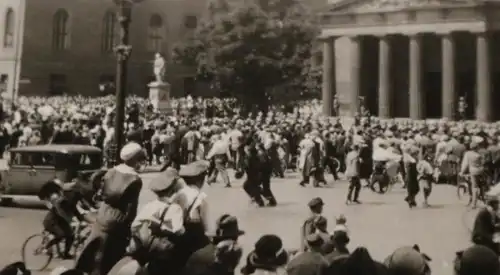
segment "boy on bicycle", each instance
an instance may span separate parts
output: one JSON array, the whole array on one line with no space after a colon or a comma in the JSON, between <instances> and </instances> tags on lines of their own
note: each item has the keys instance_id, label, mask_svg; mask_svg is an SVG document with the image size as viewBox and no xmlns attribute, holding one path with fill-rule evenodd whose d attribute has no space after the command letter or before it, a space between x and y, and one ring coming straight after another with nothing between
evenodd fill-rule
<instances>
[{"instance_id":1,"label":"boy on bicycle","mask_svg":"<svg viewBox=\"0 0 500 275\"><path fill-rule=\"evenodd\" d=\"M72 246L74 239L74 234L71 224L73 217L77 217L79 221L85 218L76 210L76 205L78 202L77 196L66 196L63 192L62 186L58 184L58 179L47 182L42 188L37 196L45 203L49 209L49 210L43 221L44 230L52 234L54 238L47 243L45 248L50 251L51 247L58 244L63 240L65 240L64 252L62 254L58 245L57 248L58 252L63 259L68 259L72 258L69 252Z\"/></svg>"}]
</instances>

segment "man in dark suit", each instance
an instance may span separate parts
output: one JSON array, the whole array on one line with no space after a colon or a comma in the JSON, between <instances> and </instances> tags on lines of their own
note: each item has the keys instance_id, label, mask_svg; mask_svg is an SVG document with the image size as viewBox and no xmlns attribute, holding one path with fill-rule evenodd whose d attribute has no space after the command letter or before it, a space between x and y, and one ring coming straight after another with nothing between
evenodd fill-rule
<instances>
[{"instance_id":1,"label":"man in dark suit","mask_svg":"<svg viewBox=\"0 0 500 275\"><path fill-rule=\"evenodd\" d=\"M307 251L301 253L294 258L288 263L287 268L287 275L326 275L328 268L328 264L327 260L323 257L322 253L323 240L319 234L314 233L306 237L306 241L309 248Z\"/></svg>"},{"instance_id":2,"label":"man in dark suit","mask_svg":"<svg viewBox=\"0 0 500 275\"><path fill-rule=\"evenodd\" d=\"M499 206L499 202L498 198L492 198L488 200L486 207L480 210L475 219L472 234L472 242L479 245L483 245L489 247L498 254L500 254L499 249L499 244L494 242L494 234L497 233L500 227L498 222L498 218L496 214L498 210Z\"/></svg>"},{"instance_id":3,"label":"man in dark suit","mask_svg":"<svg viewBox=\"0 0 500 275\"><path fill-rule=\"evenodd\" d=\"M198 250L191 255L187 261L182 274L187 275L199 275L203 274L214 264L216 248L219 243L224 241L231 240L236 243L239 236L243 235L245 232L239 229L236 217L224 213L217 221L217 227L215 236L213 236L212 242L206 246Z\"/></svg>"}]
</instances>

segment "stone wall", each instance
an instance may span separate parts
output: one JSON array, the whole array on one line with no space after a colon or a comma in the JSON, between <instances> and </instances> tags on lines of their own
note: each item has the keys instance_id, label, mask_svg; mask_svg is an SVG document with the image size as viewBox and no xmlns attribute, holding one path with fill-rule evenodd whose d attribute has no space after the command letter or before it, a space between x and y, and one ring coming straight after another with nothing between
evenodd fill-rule
<instances>
[{"instance_id":1,"label":"stone wall","mask_svg":"<svg viewBox=\"0 0 500 275\"><path fill-rule=\"evenodd\" d=\"M21 85L20 94L25 95L48 95L50 74L66 74L68 94L99 95L98 87L102 75L115 75L116 67L116 59L113 53L102 53L101 48L101 42L104 18L105 13L109 10L116 10L112 0L98 0L94 1L82 0L43 0L27 0L24 42L21 73L22 77L31 81L30 85ZM130 38L133 49L129 65L129 73L128 92L143 95L147 94L146 86L152 75L152 61L155 54L147 51L147 32L150 16L155 13L160 14L166 26L164 35L163 52L169 60L172 48L176 42L186 37L191 31L185 27L185 15L196 15L199 19L207 3L203 0L166 1L158 0L148 0L136 5L133 9ZM61 8L66 9L70 17L70 29L71 35L70 48L63 52L56 52L52 50L52 23L54 13ZM194 72L192 68L179 68L168 63L167 78L172 84L173 96L184 94L183 78L191 76Z\"/></svg>"}]
</instances>

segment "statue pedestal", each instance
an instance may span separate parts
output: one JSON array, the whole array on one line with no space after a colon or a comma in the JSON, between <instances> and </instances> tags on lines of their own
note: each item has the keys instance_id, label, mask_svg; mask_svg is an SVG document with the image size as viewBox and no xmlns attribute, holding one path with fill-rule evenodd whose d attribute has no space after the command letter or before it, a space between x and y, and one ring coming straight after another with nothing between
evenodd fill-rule
<instances>
[{"instance_id":1,"label":"statue pedestal","mask_svg":"<svg viewBox=\"0 0 500 275\"><path fill-rule=\"evenodd\" d=\"M170 92L171 84L164 82L153 82L148 85L149 89L149 98L152 104L155 111L168 114L172 113L170 98Z\"/></svg>"}]
</instances>

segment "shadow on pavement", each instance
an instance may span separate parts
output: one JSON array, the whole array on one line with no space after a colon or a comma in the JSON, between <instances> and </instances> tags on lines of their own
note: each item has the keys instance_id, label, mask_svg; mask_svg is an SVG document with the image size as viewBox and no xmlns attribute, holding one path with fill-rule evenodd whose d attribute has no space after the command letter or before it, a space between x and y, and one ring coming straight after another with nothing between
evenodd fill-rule
<instances>
[{"instance_id":1,"label":"shadow on pavement","mask_svg":"<svg viewBox=\"0 0 500 275\"><path fill-rule=\"evenodd\" d=\"M381 206L385 205L388 203L381 201L362 201L362 203L360 204L349 204L352 205L357 205L361 206L364 205Z\"/></svg>"},{"instance_id":2,"label":"shadow on pavement","mask_svg":"<svg viewBox=\"0 0 500 275\"><path fill-rule=\"evenodd\" d=\"M36 198L26 198L22 197L24 198L15 198L10 202L5 204L1 204L0 207L5 208L9 208L28 209L39 209L41 210L46 209L46 206L40 201Z\"/></svg>"},{"instance_id":3,"label":"shadow on pavement","mask_svg":"<svg viewBox=\"0 0 500 275\"><path fill-rule=\"evenodd\" d=\"M441 209L445 208L446 205L444 204L431 204L424 209Z\"/></svg>"}]
</instances>

